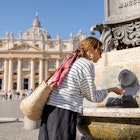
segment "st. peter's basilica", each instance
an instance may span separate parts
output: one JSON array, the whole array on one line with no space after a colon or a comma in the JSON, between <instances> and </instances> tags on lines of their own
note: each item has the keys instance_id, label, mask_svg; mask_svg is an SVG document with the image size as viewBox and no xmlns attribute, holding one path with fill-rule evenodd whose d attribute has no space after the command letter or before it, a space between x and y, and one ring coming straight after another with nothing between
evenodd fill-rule
<instances>
[{"instance_id":1,"label":"st. peter's basilica","mask_svg":"<svg viewBox=\"0 0 140 140\"><path fill-rule=\"evenodd\" d=\"M53 39L52 39L50 34L44 29L42 27L38 16L37 14L35 18L33 21L32 27L26 30L23 34L20 31L17 38L14 37L14 33L12 33L6 32L6 36L4 38L0 38L0 90L3 91L10 91L14 90L18 91L32 89L42 81L48 77L57 67L59 67L63 59L71 52L78 47L79 42L86 37L82 32L81 30L79 31L77 35L73 36L71 32L68 40L59 39L61 38L57 32L56 37L57 38Z\"/></svg>"}]
</instances>

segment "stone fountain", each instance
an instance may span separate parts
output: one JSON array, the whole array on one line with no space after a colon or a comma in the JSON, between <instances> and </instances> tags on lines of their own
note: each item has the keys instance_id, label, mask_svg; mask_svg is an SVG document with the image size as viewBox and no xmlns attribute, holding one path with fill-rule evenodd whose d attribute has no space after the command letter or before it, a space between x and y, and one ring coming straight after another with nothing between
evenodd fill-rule
<instances>
[{"instance_id":1,"label":"stone fountain","mask_svg":"<svg viewBox=\"0 0 140 140\"><path fill-rule=\"evenodd\" d=\"M118 86L126 90L124 96L119 96L114 93L110 93L106 99L102 102L97 104L85 100L84 103L83 115L79 115L78 120L78 127L81 133L91 140L140 140L140 86L139 84L140 80L140 10L140 0L104 0L105 8L105 19L104 23L95 25L91 27L91 33L94 34L96 30L100 32L100 39L103 43L104 47L104 52L101 59L95 66L95 70L96 74L95 83L98 89L106 88L116 86Z\"/></svg>"}]
</instances>

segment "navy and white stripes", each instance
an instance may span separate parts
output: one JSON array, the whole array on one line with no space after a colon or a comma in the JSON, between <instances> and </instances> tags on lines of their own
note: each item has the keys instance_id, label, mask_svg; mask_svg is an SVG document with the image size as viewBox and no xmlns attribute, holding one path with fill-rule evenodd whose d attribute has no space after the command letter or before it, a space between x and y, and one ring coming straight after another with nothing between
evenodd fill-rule
<instances>
[{"instance_id":1,"label":"navy and white stripes","mask_svg":"<svg viewBox=\"0 0 140 140\"><path fill-rule=\"evenodd\" d=\"M94 69L94 64L90 61L84 58L80 58L74 62L67 75L64 80L58 88L54 88L47 103L47 104L51 105L65 109L72 110L72 111L81 113L82 111L83 103L83 99L84 97L89 100L95 102L100 102L104 100L104 99L107 95L107 90L103 89L104 90L96 90L96 86L94 84L94 78L95 74Z\"/></svg>"}]
</instances>

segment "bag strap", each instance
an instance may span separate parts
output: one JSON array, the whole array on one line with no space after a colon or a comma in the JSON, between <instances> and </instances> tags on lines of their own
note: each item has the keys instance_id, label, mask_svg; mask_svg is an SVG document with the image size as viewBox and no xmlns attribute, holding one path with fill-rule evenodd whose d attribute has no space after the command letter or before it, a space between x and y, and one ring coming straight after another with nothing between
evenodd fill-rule
<instances>
[{"instance_id":1,"label":"bag strap","mask_svg":"<svg viewBox=\"0 0 140 140\"><path fill-rule=\"evenodd\" d=\"M55 71L51 74L50 75L45 81L46 82L52 77L55 72Z\"/></svg>"}]
</instances>

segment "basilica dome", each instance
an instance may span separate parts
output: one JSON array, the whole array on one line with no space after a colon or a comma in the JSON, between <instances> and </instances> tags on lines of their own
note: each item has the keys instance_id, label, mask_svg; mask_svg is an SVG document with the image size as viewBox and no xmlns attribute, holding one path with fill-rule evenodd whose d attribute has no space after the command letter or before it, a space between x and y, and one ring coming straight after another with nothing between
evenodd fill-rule
<instances>
[{"instance_id":1,"label":"basilica dome","mask_svg":"<svg viewBox=\"0 0 140 140\"><path fill-rule=\"evenodd\" d=\"M41 40L39 39L44 40L51 38L51 37L48 32L44 29L42 27L40 21L38 17L38 15L36 15L36 17L33 22L32 27L30 29L26 30L22 37L22 38L27 39L34 39L39 40L37 39Z\"/></svg>"}]
</instances>

